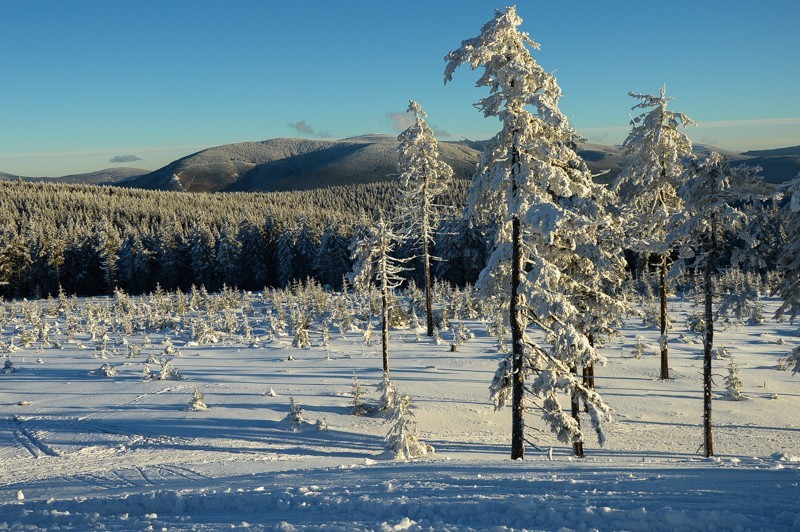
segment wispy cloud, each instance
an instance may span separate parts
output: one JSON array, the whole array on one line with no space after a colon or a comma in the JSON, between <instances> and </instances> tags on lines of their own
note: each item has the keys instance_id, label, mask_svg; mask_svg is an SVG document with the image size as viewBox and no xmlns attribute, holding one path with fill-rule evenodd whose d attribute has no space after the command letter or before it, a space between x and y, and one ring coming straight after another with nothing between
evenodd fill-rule
<instances>
[{"instance_id":1,"label":"wispy cloud","mask_svg":"<svg viewBox=\"0 0 800 532\"><path fill-rule=\"evenodd\" d=\"M127 154L125 155L117 155L108 160L113 163L125 163L138 161L143 160L136 155Z\"/></svg>"},{"instance_id":2,"label":"wispy cloud","mask_svg":"<svg viewBox=\"0 0 800 532\"><path fill-rule=\"evenodd\" d=\"M409 127L414 124L415 120L414 116L407 112L390 112L385 114L385 118L388 122L393 130L399 133L405 130ZM453 136L447 131L431 124L431 128L433 129L436 136L440 138L449 138Z\"/></svg>"},{"instance_id":3,"label":"wispy cloud","mask_svg":"<svg viewBox=\"0 0 800 532\"><path fill-rule=\"evenodd\" d=\"M714 121L698 121L698 126L701 127L728 128L741 127L752 127L775 126L791 125L800 124L800 117L788 117L784 118L771 118L749 119Z\"/></svg>"},{"instance_id":4,"label":"wispy cloud","mask_svg":"<svg viewBox=\"0 0 800 532\"><path fill-rule=\"evenodd\" d=\"M394 131L401 132L405 130L415 122L415 118L410 113L404 112L390 112L385 114L385 117Z\"/></svg>"},{"instance_id":5,"label":"wispy cloud","mask_svg":"<svg viewBox=\"0 0 800 532\"><path fill-rule=\"evenodd\" d=\"M308 123L304 120L294 123L289 123L288 126L296 130L300 135L319 138L328 138L332 136L329 131L319 131L315 129Z\"/></svg>"}]
</instances>

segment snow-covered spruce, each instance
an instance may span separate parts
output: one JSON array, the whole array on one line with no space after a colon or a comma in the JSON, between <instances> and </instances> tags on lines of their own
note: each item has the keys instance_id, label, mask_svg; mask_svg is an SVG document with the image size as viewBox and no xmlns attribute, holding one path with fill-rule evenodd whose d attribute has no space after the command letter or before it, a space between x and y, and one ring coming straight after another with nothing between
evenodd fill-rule
<instances>
[{"instance_id":1,"label":"snow-covered spruce","mask_svg":"<svg viewBox=\"0 0 800 532\"><path fill-rule=\"evenodd\" d=\"M490 392L497 408L512 402L512 459L524 456L526 393L540 398L534 405L561 441L574 444L576 454L581 455L584 436L579 426L577 403L584 403L601 444L604 440L600 422L611 414L603 399L577 376L577 367L592 367L605 361L594 344L609 332L624 306L608 294L622 281L623 270L617 222L607 211L614 198L605 188L595 184L585 163L574 150L577 136L558 107L561 91L555 78L535 61L529 51L540 47L518 28L522 21L511 6L484 25L479 36L462 42L462 46L446 56L445 82L450 81L455 70L463 64L484 70L476 85L488 87L491 94L475 104L487 116L498 116L503 129L485 145L483 155L469 193L466 216L494 236L494 249L476 286L485 299L496 297L508 302L512 341L512 355L501 363ZM547 344L541 344L524 334L529 322L544 330ZM564 412L556 397L557 391L570 393L574 418Z\"/></svg>"},{"instance_id":2,"label":"snow-covered spruce","mask_svg":"<svg viewBox=\"0 0 800 532\"><path fill-rule=\"evenodd\" d=\"M744 398L742 394L742 385L737 364L731 359L728 366L728 373L724 378L724 382L726 389L726 394L729 399L736 400L740 400Z\"/></svg>"},{"instance_id":3,"label":"snow-covered spruce","mask_svg":"<svg viewBox=\"0 0 800 532\"><path fill-rule=\"evenodd\" d=\"M666 88L662 87L659 96L644 94L628 93L632 97L641 101L631 109L645 109L642 113L630 119L632 128L623 145L630 160L613 184L614 190L618 193L623 212L627 245L646 259L653 254L660 258L660 280L661 379L669 379L667 330L668 325L667 308L667 267L671 244L668 239L667 224L674 215L683 210L683 201L677 191L685 178L684 171L687 159L692 155L692 143L678 128L696 124L688 116L666 109L671 98L666 97Z\"/></svg>"},{"instance_id":4,"label":"snow-covered spruce","mask_svg":"<svg viewBox=\"0 0 800 532\"><path fill-rule=\"evenodd\" d=\"M667 240L680 246L678 267L689 260L695 269L704 271L704 309L703 320L704 326L703 386L704 450L706 458L713 455L712 422L712 365L714 342L714 318L713 303L715 290L714 281L721 242L725 235L723 228L730 233L745 227L746 216L736 205L751 199L752 195L739 192L730 185L735 180L738 185L754 185L757 181L755 174L759 169L741 166L732 168L725 158L713 151L709 156L700 161L694 160L681 178L684 184L678 190L686 209L672 216L668 224ZM745 243L753 241L746 234L737 240ZM734 261L737 253L742 254L747 250L734 250Z\"/></svg>"},{"instance_id":5,"label":"snow-covered spruce","mask_svg":"<svg viewBox=\"0 0 800 532\"><path fill-rule=\"evenodd\" d=\"M365 230L361 238L355 239L351 247L354 264L350 279L355 289L361 293L367 293L371 289L373 280L379 284L382 315L382 364L384 373L389 374L389 329L390 293L403 283L402 272L407 270L402 266L409 259L399 259L392 256L397 245L403 240L402 236L394 232L388 223L381 217L372 225Z\"/></svg>"},{"instance_id":6,"label":"snow-covered spruce","mask_svg":"<svg viewBox=\"0 0 800 532\"><path fill-rule=\"evenodd\" d=\"M409 235L413 242L421 245L425 285L426 330L428 336L433 336L433 307L431 261L431 248L434 243L434 234L439 221L442 206L437 203L437 199L446 189L445 183L453 177L453 169L439 158L438 145L432 129L425 120L426 114L418 103L411 100L407 111L413 115L415 122L398 136L399 143L400 197L398 203L400 220L404 227L404 233Z\"/></svg>"}]
</instances>

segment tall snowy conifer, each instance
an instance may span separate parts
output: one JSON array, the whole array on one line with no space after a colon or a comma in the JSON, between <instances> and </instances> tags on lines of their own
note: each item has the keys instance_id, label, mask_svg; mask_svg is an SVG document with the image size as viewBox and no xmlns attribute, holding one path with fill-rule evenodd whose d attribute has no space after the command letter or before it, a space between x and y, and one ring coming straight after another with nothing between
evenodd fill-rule
<instances>
[{"instance_id":1,"label":"tall snowy conifer","mask_svg":"<svg viewBox=\"0 0 800 532\"><path fill-rule=\"evenodd\" d=\"M628 235L628 245L635 251L647 257L653 255L659 257L660 269L660 284L661 380L669 380L667 329L667 270L670 248L667 238L667 224L671 217L683 209L683 201L677 193L685 167L685 159L692 154L692 143L678 128L696 124L687 116L667 109L668 102L672 99L665 96L666 89L662 88L659 96L632 93L628 95L641 101L631 108L647 110L630 120L632 128L623 145L631 160L617 178L613 187L619 195L626 219L626 231Z\"/></svg>"},{"instance_id":2,"label":"tall snowy conifer","mask_svg":"<svg viewBox=\"0 0 800 532\"><path fill-rule=\"evenodd\" d=\"M795 179L781 187L785 203L784 209L787 225L786 245L780 252L778 265L783 274L783 278L779 288L780 293L784 301L776 313L776 319L788 311L794 319L800 311L800 173Z\"/></svg>"},{"instance_id":3,"label":"tall snowy conifer","mask_svg":"<svg viewBox=\"0 0 800 532\"><path fill-rule=\"evenodd\" d=\"M417 102L410 100L407 112L414 116L415 122L399 135L400 199L398 207L406 232L421 244L424 269L427 322L427 335L432 337L434 329L432 303L431 247L434 243L434 235L440 214L436 199L445 189L445 182L453 177L453 170L449 165L439 159L438 146L434 133L425 120L426 114Z\"/></svg>"},{"instance_id":4,"label":"tall snowy conifer","mask_svg":"<svg viewBox=\"0 0 800 532\"><path fill-rule=\"evenodd\" d=\"M462 46L446 56L445 82L450 81L455 70L464 63L484 71L476 85L488 87L491 94L475 105L487 116L498 116L504 128L487 144L469 194L466 215L488 228L494 237L494 249L476 286L486 297L499 296L509 301L508 307L512 336L512 354L501 363L490 391L497 407L512 403L512 460L524 457L526 393L536 397L533 402L560 441L576 444L584 440L578 421L561 408L556 394L563 391L573 394L586 405L601 444L604 439L600 422L611 412L597 393L579 381L574 368L605 361L589 339L587 304L610 307L616 303L598 288L605 270L613 270L614 254L599 247L599 233L613 224L601 204L610 199L606 190L594 183L587 167L575 151L576 135L557 106L561 91L554 76L544 70L533 58L529 50L540 47L518 28L522 21L511 6L484 25L479 36L462 42ZM530 321L544 330L548 345L539 344L524 333Z\"/></svg>"},{"instance_id":5,"label":"tall snowy conifer","mask_svg":"<svg viewBox=\"0 0 800 532\"><path fill-rule=\"evenodd\" d=\"M406 270L401 265L409 259L398 259L392 256L397 245L401 242L402 238L393 232L391 227L381 217L373 226L369 227L365 235L362 239L354 241L351 247L354 264L349 280L357 291L367 292L373 280L378 283L380 292L382 309L382 358L384 375L388 378L389 374L389 337L388 333L390 304L390 293L404 282L401 273Z\"/></svg>"},{"instance_id":6,"label":"tall snowy conifer","mask_svg":"<svg viewBox=\"0 0 800 532\"><path fill-rule=\"evenodd\" d=\"M751 167L731 167L720 154L713 152L702 161L696 161L685 171L684 182L678 191L685 204L685 210L674 215L669 225L670 233L667 240L680 244L680 260L693 259L693 267L704 270L704 312L705 330L703 376L704 449L706 458L713 455L712 430L712 361L714 329L713 299L714 295L714 276L716 272L716 263L720 250L720 243L725 231L729 232L742 227L746 221L745 215L734 206L751 197L732 188L731 181L735 180L738 185L755 182L755 169ZM746 242L752 241L747 237L740 239Z\"/></svg>"}]
</instances>

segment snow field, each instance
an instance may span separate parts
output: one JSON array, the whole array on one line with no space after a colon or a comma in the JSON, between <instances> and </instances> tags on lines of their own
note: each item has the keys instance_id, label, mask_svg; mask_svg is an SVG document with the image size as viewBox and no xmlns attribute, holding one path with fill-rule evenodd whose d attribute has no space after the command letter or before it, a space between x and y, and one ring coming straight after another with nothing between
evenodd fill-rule
<instances>
[{"instance_id":1,"label":"snow field","mask_svg":"<svg viewBox=\"0 0 800 532\"><path fill-rule=\"evenodd\" d=\"M717 333L717 345L726 346L740 369L744 401L726 400L721 380L729 361L715 359L714 434L718 458L705 461L697 451L702 442L701 345L685 325L692 303L674 299L670 306L674 327L670 337L671 381L659 381L657 355L632 356L637 335L653 354L659 332L641 326L639 317L627 321L620 338L602 349L610 364L597 370L597 387L616 412L607 429L608 443L602 450L588 439L585 460L572 459L568 448L556 442L532 413L527 418L531 438L541 449L529 448L524 462L509 461L510 412L494 412L488 400L488 387L500 356L482 321L465 321L476 336L450 353L450 331L442 331L443 344L438 346L406 329L392 329L390 351L393 382L399 390L412 396L420 438L437 450L431 459L406 463L389 460L382 441L389 427L380 416L350 415L352 376L357 375L372 406L379 400L374 388L381 376L380 344L364 345L360 330L341 335L334 327L329 352L320 346L320 322L311 323L312 349L293 349L290 334L251 348L234 335L217 343L191 346L185 327L148 333L153 345L128 359L121 344L105 359L99 359L88 334L79 333L61 349L33 345L10 354L17 372L1 375L0 402L5 412L0 431L0 528L96 529L291 529L515 529L742 530L757 529L790 530L800 527L796 501L800 493L800 377L776 369L779 358L800 343L796 324L734 325ZM142 382L142 365L150 354L161 358L166 336L179 351L172 360L185 380ZM307 424L297 428L286 422L291 397L300 405ZM202 392L209 410L190 412L186 408L196 388ZM89 374L107 362L118 371L114 378ZM254 335L267 335L255 301ZM1 331L6 344L15 333L11 323ZM144 344L141 332L125 337L130 343ZM765 300L766 316L779 302ZM328 430L316 430L316 419L324 419ZM116 345L122 336L112 332L109 345ZM551 446L555 460L546 460ZM265 395L271 386L278 395Z\"/></svg>"}]
</instances>

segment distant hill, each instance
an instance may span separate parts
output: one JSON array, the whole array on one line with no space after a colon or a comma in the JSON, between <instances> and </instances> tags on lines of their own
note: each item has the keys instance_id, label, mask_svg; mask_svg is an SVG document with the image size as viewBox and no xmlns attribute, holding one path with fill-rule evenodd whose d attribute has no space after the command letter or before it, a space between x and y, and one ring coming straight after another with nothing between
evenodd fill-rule
<instances>
[{"instance_id":1,"label":"distant hill","mask_svg":"<svg viewBox=\"0 0 800 532\"><path fill-rule=\"evenodd\" d=\"M741 153L742 155L754 157L768 157L781 156L800 157L800 145L798 146L794 146L776 149L760 150L752 150Z\"/></svg>"},{"instance_id":2,"label":"distant hill","mask_svg":"<svg viewBox=\"0 0 800 532\"><path fill-rule=\"evenodd\" d=\"M26 181L56 183L110 185L118 185L130 179L149 173L149 170L136 168L118 167L114 167L93 172L56 177L30 177L13 175L4 172L0 172L0 180L11 180L22 179Z\"/></svg>"},{"instance_id":3,"label":"distant hill","mask_svg":"<svg viewBox=\"0 0 800 532\"><path fill-rule=\"evenodd\" d=\"M391 135L371 135L332 141L286 138L273 139L260 142L249 142L213 147L185 157L149 174L127 181L124 185L145 188L204 192L223 191L267 191L300 190L339 185L374 182L397 177L397 139ZM465 178L472 176L481 153L465 144L443 142L438 145L442 159L452 166L456 175Z\"/></svg>"}]
</instances>

